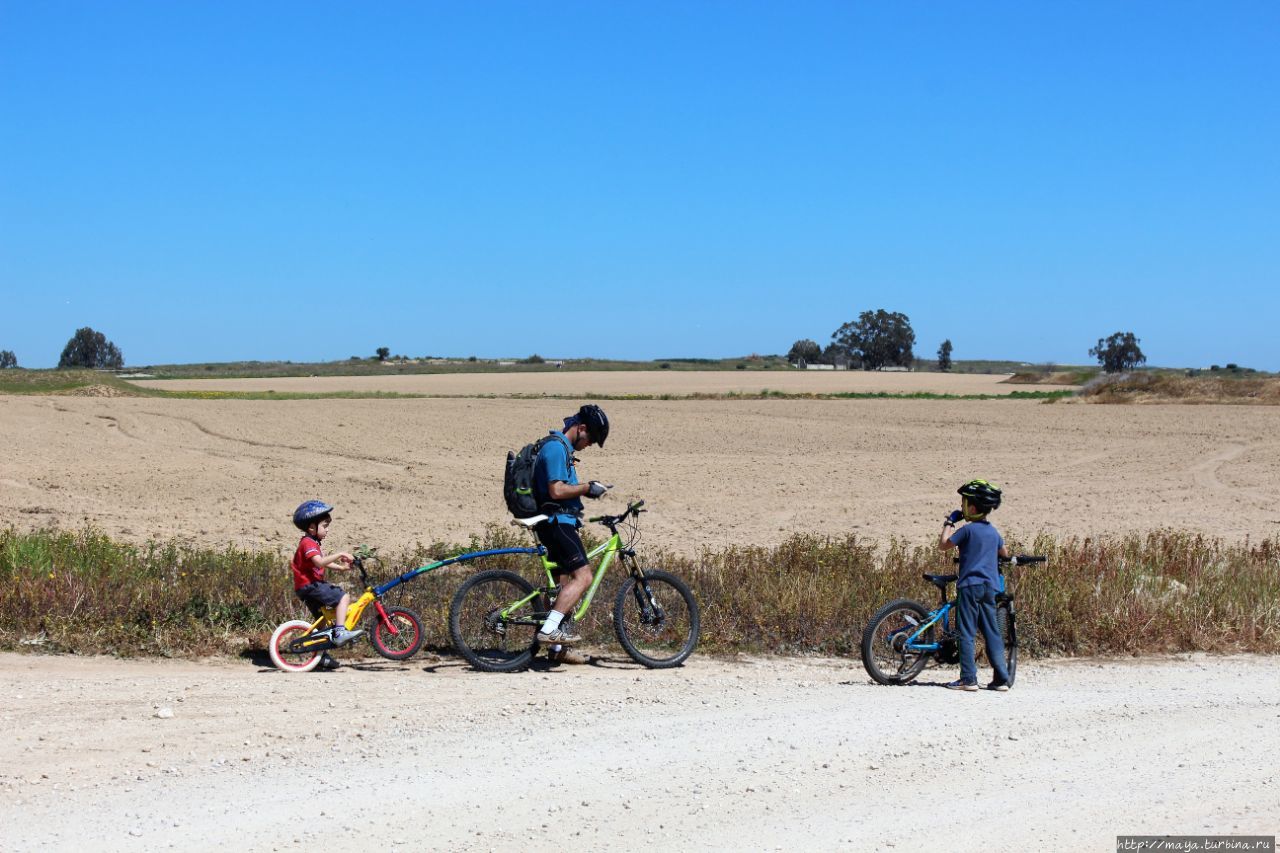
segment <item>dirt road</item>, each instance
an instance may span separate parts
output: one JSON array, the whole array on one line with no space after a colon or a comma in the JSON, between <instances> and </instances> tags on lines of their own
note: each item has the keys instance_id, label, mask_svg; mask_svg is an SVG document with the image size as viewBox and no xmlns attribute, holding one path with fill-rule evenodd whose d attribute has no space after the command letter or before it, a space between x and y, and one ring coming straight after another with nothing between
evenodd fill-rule
<instances>
[{"instance_id":1,"label":"dirt road","mask_svg":"<svg viewBox=\"0 0 1280 853\"><path fill-rule=\"evenodd\" d=\"M733 850L1109 850L1117 833L1275 834L1280 827L1280 673L1275 659L1204 657L1134 662L1030 662L1011 693L956 694L938 687L951 671L929 670L913 688L875 687L854 660L776 659L729 661L699 657L673 673L641 670L609 651L599 665L493 677L468 671L452 659L357 663L331 674L284 675L252 661L176 662L0 655L0 849L190 850L195 849L577 850L690 849Z\"/></svg>"}]
</instances>

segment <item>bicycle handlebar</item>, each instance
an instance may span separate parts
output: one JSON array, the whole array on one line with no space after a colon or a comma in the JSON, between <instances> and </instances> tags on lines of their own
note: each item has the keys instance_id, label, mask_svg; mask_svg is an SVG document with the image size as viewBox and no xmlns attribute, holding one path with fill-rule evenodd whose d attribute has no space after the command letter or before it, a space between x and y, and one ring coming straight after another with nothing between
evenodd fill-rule
<instances>
[{"instance_id":1,"label":"bicycle handlebar","mask_svg":"<svg viewBox=\"0 0 1280 853\"><path fill-rule=\"evenodd\" d=\"M998 557L998 563L1003 564L1025 565L1036 563L1043 563L1047 562L1047 556L1037 555L1029 555L1021 554L1008 557ZM959 563L959 557L953 557L953 563Z\"/></svg>"},{"instance_id":2,"label":"bicycle handlebar","mask_svg":"<svg viewBox=\"0 0 1280 853\"><path fill-rule=\"evenodd\" d=\"M587 522L598 523L611 527L621 522L633 514L638 514L645 511L642 508L646 502L642 499L628 505L626 510L620 515L615 516L605 515L587 518Z\"/></svg>"}]
</instances>

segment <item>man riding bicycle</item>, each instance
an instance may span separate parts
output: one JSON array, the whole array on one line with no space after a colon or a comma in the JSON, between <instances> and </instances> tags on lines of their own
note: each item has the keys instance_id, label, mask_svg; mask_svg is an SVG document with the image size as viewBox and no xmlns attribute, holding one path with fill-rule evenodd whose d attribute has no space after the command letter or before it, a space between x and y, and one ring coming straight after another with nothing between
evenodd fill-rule
<instances>
[{"instance_id":1,"label":"man riding bicycle","mask_svg":"<svg viewBox=\"0 0 1280 853\"><path fill-rule=\"evenodd\" d=\"M564 429L551 431L552 440L544 441L534 464L533 492L540 508L549 518L535 527L534 532L547 551L547 555L558 567L554 574L558 589L553 607L537 634L538 643L551 647L572 645L583 639L563 622L590 586L592 575L578 530L583 509L581 497L599 499L609 487L597 481L578 483L575 453L595 444L602 447L609 434L609 420L598 405L588 404L581 407L576 414L564 419Z\"/></svg>"}]
</instances>

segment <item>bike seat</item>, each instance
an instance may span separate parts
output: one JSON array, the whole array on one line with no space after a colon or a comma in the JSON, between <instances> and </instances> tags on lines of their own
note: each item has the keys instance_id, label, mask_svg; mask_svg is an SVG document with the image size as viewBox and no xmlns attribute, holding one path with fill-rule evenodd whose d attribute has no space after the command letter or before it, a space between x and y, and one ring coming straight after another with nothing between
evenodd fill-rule
<instances>
[{"instance_id":1,"label":"bike seat","mask_svg":"<svg viewBox=\"0 0 1280 853\"><path fill-rule=\"evenodd\" d=\"M938 575L926 573L922 575L923 579L943 589L949 584L957 580L957 575Z\"/></svg>"},{"instance_id":2,"label":"bike seat","mask_svg":"<svg viewBox=\"0 0 1280 853\"><path fill-rule=\"evenodd\" d=\"M521 526L530 529L543 522L548 520L548 516L544 514L540 514L529 518L521 518L513 519L512 524Z\"/></svg>"}]
</instances>

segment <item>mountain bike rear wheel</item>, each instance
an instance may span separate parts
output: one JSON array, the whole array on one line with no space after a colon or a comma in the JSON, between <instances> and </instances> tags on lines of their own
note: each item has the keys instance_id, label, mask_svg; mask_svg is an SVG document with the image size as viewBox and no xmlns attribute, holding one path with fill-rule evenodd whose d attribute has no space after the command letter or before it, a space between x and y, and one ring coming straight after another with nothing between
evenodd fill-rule
<instances>
[{"instance_id":1,"label":"mountain bike rear wheel","mask_svg":"<svg viewBox=\"0 0 1280 853\"><path fill-rule=\"evenodd\" d=\"M310 672L320 663L321 651L299 653L290 651L289 647L295 641L301 639L311 633L311 623L303 620L292 620L282 624L275 629L269 642L268 650L270 659L278 669L288 672Z\"/></svg>"},{"instance_id":2,"label":"mountain bike rear wheel","mask_svg":"<svg viewBox=\"0 0 1280 853\"><path fill-rule=\"evenodd\" d=\"M421 617L414 610L404 607L397 606L384 608L387 618L387 622L375 611L372 617L371 629L368 633L374 650L380 655L390 660L403 661L413 656L420 648L424 639ZM391 630L393 625L395 632Z\"/></svg>"},{"instance_id":3,"label":"mountain bike rear wheel","mask_svg":"<svg viewBox=\"0 0 1280 853\"><path fill-rule=\"evenodd\" d=\"M645 570L643 580L633 577L628 578L619 589L614 607L614 629L621 645L635 661L649 668L669 668L681 665L693 652L698 642L700 630L700 616L696 600L687 585L675 576L661 570Z\"/></svg>"},{"instance_id":4,"label":"mountain bike rear wheel","mask_svg":"<svg viewBox=\"0 0 1280 853\"><path fill-rule=\"evenodd\" d=\"M544 596L540 595L517 608L507 610L511 605L530 596L536 590L529 581L514 572L503 570L486 570L468 578L456 592L450 605L449 620L450 635L456 651L475 668L487 672L511 672L527 668L533 656L539 613L545 613Z\"/></svg>"},{"instance_id":5,"label":"mountain bike rear wheel","mask_svg":"<svg viewBox=\"0 0 1280 853\"><path fill-rule=\"evenodd\" d=\"M1016 628L1016 618L1011 605L1006 601L997 606L997 622L1002 638L1005 650L1005 664L1008 675L1008 683L1011 687L1015 681L1018 652Z\"/></svg>"},{"instance_id":6,"label":"mountain bike rear wheel","mask_svg":"<svg viewBox=\"0 0 1280 853\"><path fill-rule=\"evenodd\" d=\"M864 630L861 643L861 654L864 667L874 681L887 685L899 685L908 683L918 676L933 654L906 649L906 642L930 616L924 605L912 600L900 599L889 602L874 614ZM927 644L935 642L935 628L931 626L916 639L917 643Z\"/></svg>"}]
</instances>

